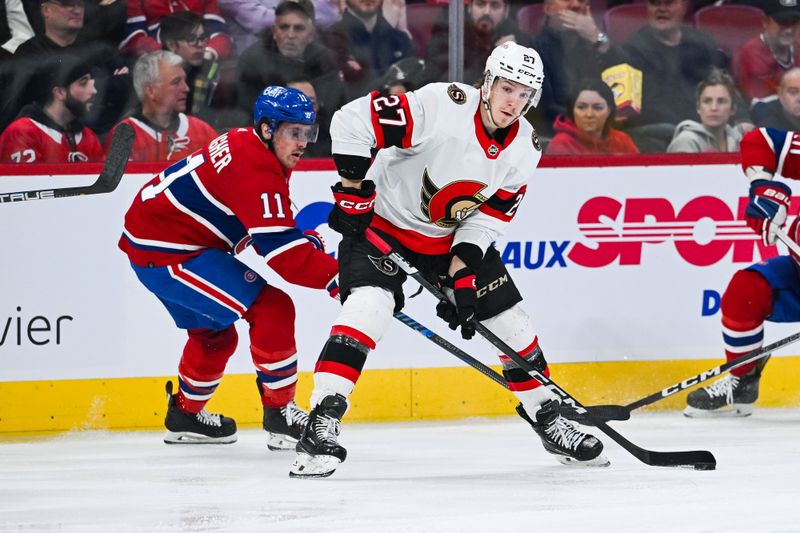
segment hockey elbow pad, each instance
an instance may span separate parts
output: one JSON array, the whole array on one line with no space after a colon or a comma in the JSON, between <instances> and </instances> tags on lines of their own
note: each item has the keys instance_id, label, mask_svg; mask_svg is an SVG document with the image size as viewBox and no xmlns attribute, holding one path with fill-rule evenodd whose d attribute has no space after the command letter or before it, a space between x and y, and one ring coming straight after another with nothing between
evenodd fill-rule
<instances>
[{"instance_id":1,"label":"hockey elbow pad","mask_svg":"<svg viewBox=\"0 0 800 533\"><path fill-rule=\"evenodd\" d=\"M371 158L360 156L340 154L332 154L338 173L341 177L351 181L360 181L364 179L371 165Z\"/></svg>"}]
</instances>

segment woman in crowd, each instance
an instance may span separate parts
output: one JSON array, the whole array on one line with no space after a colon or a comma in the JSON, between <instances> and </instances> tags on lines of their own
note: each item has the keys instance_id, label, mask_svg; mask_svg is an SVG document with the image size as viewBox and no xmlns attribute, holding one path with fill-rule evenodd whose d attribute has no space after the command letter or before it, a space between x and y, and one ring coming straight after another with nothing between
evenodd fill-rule
<instances>
[{"instance_id":1,"label":"woman in crowd","mask_svg":"<svg viewBox=\"0 0 800 533\"><path fill-rule=\"evenodd\" d=\"M686 152L690 153L713 152L733 152L738 150L742 136L742 132L728 123L736 110L737 92L733 78L723 70L713 69L706 78L698 84L696 109L701 122L687 120L680 122L676 128L674 136L666 151L671 152Z\"/></svg>"},{"instance_id":2,"label":"woman in crowd","mask_svg":"<svg viewBox=\"0 0 800 533\"><path fill-rule=\"evenodd\" d=\"M567 100L567 116L560 115L555 119L554 128L556 133L547 148L547 154L552 155L579 154L599 154L640 153L629 135L613 128L616 110L613 92L603 80L587 79L577 86L575 93Z\"/></svg>"}]
</instances>

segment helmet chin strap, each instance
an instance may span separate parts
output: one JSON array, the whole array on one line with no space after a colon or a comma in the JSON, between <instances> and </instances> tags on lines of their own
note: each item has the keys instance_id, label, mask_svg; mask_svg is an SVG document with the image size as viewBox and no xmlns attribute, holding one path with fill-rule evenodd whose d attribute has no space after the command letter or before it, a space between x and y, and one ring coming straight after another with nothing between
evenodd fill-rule
<instances>
[{"instance_id":1,"label":"helmet chin strap","mask_svg":"<svg viewBox=\"0 0 800 533\"><path fill-rule=\"evenodd\" d=\"M481 97L481 101L487 114L487 116L492 127L496 129L502 129L495 121L493 117L491 109L489 100L491 95L491 89L489 89L489 94L486 95L486 98ZM509 124L509 126L521 118L530 106L528 105L523 109L521 113L514 118Z\"/></svg>"}]
</instances>

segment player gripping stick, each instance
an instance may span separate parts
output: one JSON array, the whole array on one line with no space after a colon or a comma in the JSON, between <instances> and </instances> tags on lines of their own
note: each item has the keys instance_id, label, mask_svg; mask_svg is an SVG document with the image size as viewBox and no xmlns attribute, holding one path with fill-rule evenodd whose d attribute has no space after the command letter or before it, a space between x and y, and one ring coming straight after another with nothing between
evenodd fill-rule
<instances>
[{"instance_id":1,"label":"player gripping stick","mask_svg":"<svg viewBox=\"0 0 800 533\"><path fill-rule=\"evenodd\" d=\"M750 266L735 273L724 292L721 303L723 341L727 360L735 359L762 346L764 337L764 322L800 322L800 257L791 252L789 256L778 256ZM793 148L800 143L800 133L761 127L746 134L740 145L743 170L750 181L749 202L745 212L748 225L761 236L764 245L772 245L776 243L775 228L782 228L786 222L791 198L791 189L783 182L776 180L777 176L800 180L800 157ZM764 358L731 370L729 374L706 387L701 388L689 394L684 415L691 417L718 416L749 416L758 395L761 372L768 359ZM790 226L788 237L800 243L799 217Z\"/></svg>"},{"instance_id":2,"label":"player gripping stick","mask_svg":"<svg viewBox=\"0 0 800 533\"><path fill-rule=\"evenodd\" d=\"M294 305L288 294L272 286L234 256L251 244L273 270L292 284L327 290L334 296L338 294L336 261L320 249L320 237L314 233L305 236L295 225L289 195L290 174L309 143L316 141L316 117L311 101L298 90L272 86L263 91L254 104L254 127L234 129L158 174L139 191L125 217L125 228L118 245L128 256L139 281L162 302L178 326L189 334L178 368L178 392L172 395L172 382L167 383L168 401L165 443L229 443L237 441L235 420L203 409L221 381L227 361L234 352L238 340L234 323L241 318L249 323L249 343L264 411L263 423L270 449L293 449L309 418L294 402L297 373L297 352L294 336Z\"/></svg>"},{"instance_id":3,"label":"player gripping stick","mask_svg":"<svg viewBox=\"0 0 800 533\"><path fill-rule=\"evenodd\" d=\"M467 339L476 333L471 321L474 316L547 376L548 368L531 320L520 304L522 299L493 244L515 215L540 158L541 148L534 129L522 115L539 101L544 77L541 60L537 51L509 42L495 48L488 59L481 89L457 83L434 83L404 95L386 95L375 92L347 104L334 115L331 128L333 156L342 181L332 187L335 203L328 224L344 236L339 248L342 307L316 365L309 423L297 447L297 459L289 471L292 477L328 477L346 457L346 449L338 443L340 425L370 349L374 349L388 327L394 313L403 307L405 274L364 238L365 229L372 228L433 282L439 283L453 294L454 305L439 304L436 312ZM535 429L548 451L564 462L607 466L601 442L560 416L555 396L504 356L500 356L508 385L521 402L516 411ZM373 163L371 148L379 149Z\"/></svg>"}]
</instances>

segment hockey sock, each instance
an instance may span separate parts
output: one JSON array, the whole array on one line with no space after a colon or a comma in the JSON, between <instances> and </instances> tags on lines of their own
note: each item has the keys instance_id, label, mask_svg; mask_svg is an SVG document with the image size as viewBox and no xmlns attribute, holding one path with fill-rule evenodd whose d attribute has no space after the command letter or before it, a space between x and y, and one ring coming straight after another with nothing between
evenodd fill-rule
<instances>
[{"instance_id":1,"label":"hockey sock","mask_svg":"<svg viewBox=\"0 0 800 533\"><path fill-rule=\"evenodd\" d=\"M311 396L311 408L315 407L324 397L334 394L339 394L346 398L351 394L360 375L370 349L375 348L375 343L368 337L359 331L346 326L334 326L315 367L314 381L315 386Z\"/></svg>"},{"instance_id":2,"label":"hockey sock","mask_svg":"<svg viewBox=\"0 0 800 533\"><path fill-rule=\"evenodd\" d=\"M506 379L509 388L525 406L527 412L532 415L541 403L551 398L552 394L546 389L541 387L541 383L532 377L526 372L518 367L511 359L504 355L500 355L500 360L503 365L503 374ZM546 376L550 376L549 368L542 352L538 344L538 337L534 337L533 343L518 353L525 359L537 370Z\"/></svg>"},{"instance_id":3,"label":"hockey sock","mask_svg":"<svg viewBox=\"0 0 800 533\"><path fill-rule=\"evenodd\" d=\"M186 344L178 367L179 379L179 390L176 396L176 404L182 410L189 413L197 413L201 411L213 394L220 382L227 362L235 350L239 338L233 325L226 329L219 331L207 329L196 329L188 330L189 339Z\"/></svg>"},{"instance_id":4,"label":"hockey sock","mask_svg":"<svg viewBox=\"0 0 800 533\"><path fill-rule=\"evenodd\" d=\"M262 405L273 408L282 407L288 404L295 396L297 377L297 354L294 335L295 308L291 299L286 293L272 286L266 286L259 294L244 315L250 326L251 354L260 383Z\"/></svg>"},{"instance_id":5,"label":"hockey sock","mask_svg":"<svg viewBox=\"0 0 800 533\"><path fill-rule=\"evenodd\" d=\"M721 300L723 338L727 360L730 361L762 346L764 337L763 324L765 318L771 314L773 305L772 289L764 277L755 271L747 270L741 270L736 273L731 280ZM754 369L759 361L755 361L731 370L731 374L740 377L746 375Z\"/></svg>"}]
</instances>

